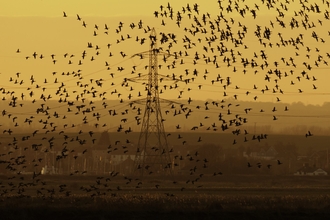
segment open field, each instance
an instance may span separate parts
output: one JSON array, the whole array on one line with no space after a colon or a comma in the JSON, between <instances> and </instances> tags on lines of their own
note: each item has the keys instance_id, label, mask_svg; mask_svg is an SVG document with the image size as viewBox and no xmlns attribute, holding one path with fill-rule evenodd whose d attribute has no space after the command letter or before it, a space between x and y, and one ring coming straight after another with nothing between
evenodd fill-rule
<instances>
[{"instance_id":1,"label":"open field","mask_svg":"<svg viewBox=\"0 0 330 220\"><path fill-rule=\"evenodd\" d=\"M61 198L54 198L50 201L45 201L41 199L8 199L4 206L2 201L1 212L5 219L120 219L170 219L217 219L221 218L228 219L287 219L291 218L298 219L326 219L330 214L330 195L303 196L286 194L274 195L238 195L234 196L230 195L182 195L178 197L168 197L161 194L151 194L140 196L123 195L116 197L111 197L92 199L85 197Z\"/></svg>"},{"instance_id":2,"label":"open field","mask_svg":"<svg viewBox=\"0 0 330 220\"><path fill-rule=\"evenodd\" d=\"M124 180L114 180L108 182L107 190L97 186L98 190L86 192L78 189L82 186L88 188L88 186L95 185L96 176L67 177L68 176L53 176L43 176L42 180L47 183L44 188L56 190L54 194L37 194L36 190L42 191L39 186L35 188L31 187L25 191L25 197L19 197L14 194L7 194L0 197L0 210L5 219L138 219L150 218L165 219L217 219L221 218L228 219L286 219L290 218L301 219L326 219L330 214L330 178L326 176L320 177L270 176L226 176L206 177L196 186L179 181L174 186L171 180L145 178L139 189L132 185L126 184ZM16 180L7 180L6 176L1 176L2 187ZM61 192L58 185L66 183L65 191ZM68 190L71 194L65 194ZM158 189L154 185L159 185ZM115 188L120 185L120 189Z\"/></svg>"}]
</instances>

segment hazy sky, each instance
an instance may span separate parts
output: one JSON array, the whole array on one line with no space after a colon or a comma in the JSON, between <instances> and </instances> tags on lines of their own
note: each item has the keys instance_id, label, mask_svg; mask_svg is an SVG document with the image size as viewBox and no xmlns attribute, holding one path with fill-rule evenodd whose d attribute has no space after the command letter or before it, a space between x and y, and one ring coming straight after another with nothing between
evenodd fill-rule
<instances>
[{"instance_id":1,"label":"hazy sky","mask_svg":"<svg viewBox=\"0 0 330 220\"><path fill-rule=\"evenodd\" d=\"M168 1L164 0L152 1L154 0L142 0L138 1L132 0L124 0L126 1L118 0L72 0L68 1L64 0L51 1L43 0L33 0L29 1L21 0L15 0L11 1L6 1L0 10L0 14L3 16L52 16L56 17L59 16L59 12L64 11L75 14L77 13L86 16L103 16L107 17L118 16L127 16L152 15L154 10L158 10L160 5L167 5ZM195 3L196 1L187 0L189 1L175 1L171 2L172 7L185 6L185 3L190 2L190 4ZM211 6L217 5L215 0L212 4L205 4L208 10L216 11L216 8Z\"/></svg>"},{"instance_id":2,"label":"hazy sky","mask_svg":"<svg viewBox=\"0 0 330 220\"><path fill-rule=\"evenodd\" d=\"M1 4L0 13L3 16L49 16L58 17L60 11L64 11L75 14L77 13L86 16L103 16L107 17L118 16L128 16L151 15L154 11L159 9L160 5L167 6L169 0L159 0L155 1L151 0L142 0L138 1L132 0L110 0L112 1L104 0L72 0L68 1L64 0L49 1L45 0L32 0L28 1L22 0L13 0L11 1L5 1ZM217 1L207 1L207 2L188 0L183 1L170 1L170 5L175 8L180 9L188 3L191 5L198 3L203 9L211 14L218 13ZM249 0L248 3L253 5L255 3L261 5L261 1L257 0ZM266 14L273 13L275 12L262 11L258 14ZM291 8L296 8L297 3L291 3ZM240 1L242 5L246 5L248 2ZM228 1L222 1L224 6ZM288 13L292 13L289 10Z\"/></svg>"},{"instance_id":3,"label":"hazy sky","mask_svg":"<svg viewBox=\"0 0 330 220\"><path fill-rule=\"evenodd\" d=\"M111 92L117 89L127 96L130 91L119 87L124 78L135 77L130 74L133 66L137 66L141 74L147 73L144 68L148 63L147 59L129 58L136 53L148 50L148 45L130 44L128 40L115 43L123 36L132 35L132 39L138 36L149 38L142 32L130 29L129 24L143 20L145 28L149 26L155 27L157 32L174 33L178 36L178 41L181 46L179 50L183 50L182 37L187 34L182 28L177 28L175 22L168 18L164 19L166 25L161 25L162 18L155 19L153 13L160 10L160 5L167 6L168 1L160 1L144 0L140 1L130 0L124 1L114 0L81 1L77 0L63 1L65 0L49 1L35 0L25 1L12 0L3 2L0 9L0 27L2 31L0 50L1 64L0 73L4 79L0 86L17 91L22 92L16 89L28 89L28 82L32 74L41 81L45 79L63 81L72 86L76 85L77 79L62 76L58 73L76 71L80 69L86 78L79 80L85 83L91 78L102 78L108 84L115 82L115 87L102 87L103 91ZM227 19L234 18L236 23L232 28L236 32L239 28L238 21L247 26L249 31L244 42L248 49L236 49L233 44L228 43L228 48L232 47L236 53L242 53L246 57L257 60L260 65L264 62L260 56L262 50L266 51L271 65L275 62L281 62L281 57L288 63L290 58L294 58L296 67L281 64L278 68L284 73L294 69L295 74L288 77L276 83L274 74L268 74L266 70L246 68L248 74L243 74L244 67L238 62L234 65L228 67L222 63L221 69L216 69L211 65L200 62L197 66L192 64L196 49L190 52L190 58L185 58L185 65L174 69L162 68L161 72L165 75L184 75L187 68L191 70L198 69L200 73L195 82L189 85L179 84L179 88L162 94L167 98L177 98L182 90L181 98L187 99L192 96L196 99L213 98L219 100L237 95L239 99L253 101L257 95L257 101L266 101L275 102L279 99L283 102L292 102L299 101L309 104L322 104L330 99L330 91L327 83L330 78L327 73L329 69L325 62L329 60L324 49L330 40L326 29L328 22L324 18L323 14L316 15L311 13L311 20L318 26L307 30L301 26L291 31L289 27L280 28L276 21L278 14L275 9L269 10L258 0L246 2L239 1L240 7L255 8L260 7L257 18L253 19L251 15L243 19L236 13L224 13ZM272 41L274 45L279 41L278 32L287 40L296 39L301 33L304 38L304 45L300 45L296 50L292 47L265 47L261 45L253 33L258 25L270 27L270 20L275 24ZM99 57L103 57L92 62L84 60L84 65L77 65L82 52L87 49L87 41L101 47ZM198 3L201 13L208 13L215 18L219 13L217 0L206 3ZM223 78L231 77L233 82L225 91L222 85L211 85L211 79L215 79L219 73ZM290 3L288 11L283 10L286 16L284 20L289 21L296 11L300 10L298 2ZM306 69L304 61L314 67L307 73L310 77L314 76L317 80L298 80L297 76ZM193 7L194 1L174 1L170 3L176 12L187 6L187 2ZM10 77L15 78L17 72L21 72L21 79L25 80L24 85L16 85L9 81ZM285 93L260 92L268 87L272 90L276 85ZM106 70L105 61L113 66L110 73L116 73L113 79ZM114 34L120 21L124 21L123 31L119 34ZM313 32L317 33L326 42L317 41L311 37ZM108 57L109 52L106 47L109 42L112 46L112 53L117 56ZM32 59L33 52L44 55L44 59ZM207 42L203 41L197 51L201 54ZM52 64L51 53L56 55L57 65ZM57 89L57 85L47 85L48 91ZM123 72L117 73L117 67L125 67ZM124 59L118 54L123 51L127 55ZM207 78L202 79L205 71L210 72ZM323 26L318 25L318 19L324 21ZM270 82L264 80L266 75L270 76ZM86 22L87 28L82 27L82 21ZM88 54L90 59L93 52L89 49ZM227 5L229 1L222 1L223 6ZM67 14L68 18L63 18L63 11ZM81 17L81 21L77 21L77 13ZM322 5L321 9L327 10L326 5ZM103 29L106 24L110 30ZM296 17L300 23L302 17ZM93 32L97 32L97 36L93 36ZM20 53L16 53L16 49L20 49ZM50 74L57 71L56 76ZM317 60L319 67L314 65ZM95 24L100 28L95 30ZM229 94L224 98L223 93ZM279 2L276 7L281 8ZM140 89L144 87L140 82ZM68 54L65 59L63 54ZM307 52L307 46L311 51ZM139 87L131 84L129 86ZM322 59L318 61L320 55ZM67 64L72 61L72 65ZM166 63L163 67L170 64Z\"/></svg>"}]
</instances>

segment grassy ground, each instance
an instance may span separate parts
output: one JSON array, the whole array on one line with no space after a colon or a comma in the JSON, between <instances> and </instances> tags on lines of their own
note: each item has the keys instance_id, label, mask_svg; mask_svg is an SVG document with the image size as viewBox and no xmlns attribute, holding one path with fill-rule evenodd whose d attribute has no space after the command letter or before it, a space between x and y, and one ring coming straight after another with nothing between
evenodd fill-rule
<instances>
[{"instance_id":1,"label":"grassy ground","mask_svg":"<svg viewBox=\"0 0 330 220\"><path fill-rule=\"evenodd\" d=\"M180 181L174 187L171 180L157 179L144 179L141 188L137 188L125 183L122 179L109 181L107 190L99 186L97 190L86 191L80 190L80 186L87 187L95 183L96 176L70 178L66 176L43 176L46 185L27 188L22 198L14 190L0 197L0 212L4 219L287 219L291 218L298 219L325 219L330 216L330 186L328 177L303 177L281 176L276 177L258 176L234 176L210 178L204 178L199 186L187 185L182 189ZM9 183L15 184L12 179L7 180L3 175L0 179L2 187ZM65 181L66 187L62 193L58 188L59 184L63 184ZM47 189L55 189L55 193L46 193ZM35 190L40 190L44 194L37 194ZM115 186L121 186L120 191ZM71 194L65 194L68 190ZM154 185L159 185L158 189Z\"/></svg>"},{"instance_id":2,"label":"grassy ground","mask_svg":"<svg viewBox=\"0 0 330 220\"><path fill-rule=\"evenodd\" d=\"M129 195L120 195L112 197L101 197L97 198L81 197L42 199L29 199L7 198L5 202L1 201L1 212L5 219L108 219L112 218L137 219L151 218L164 219L217 219L220 217L226 217L226 219L283 219L290 217L308 219L307 217L318 219L324 218L330 215L330 199L329 195L300 196L298 195L293 196L289 194L245 195L196 195L167 196L162 194L155 194L151 193L139 196Z\"/></svg>"}]
</instances>

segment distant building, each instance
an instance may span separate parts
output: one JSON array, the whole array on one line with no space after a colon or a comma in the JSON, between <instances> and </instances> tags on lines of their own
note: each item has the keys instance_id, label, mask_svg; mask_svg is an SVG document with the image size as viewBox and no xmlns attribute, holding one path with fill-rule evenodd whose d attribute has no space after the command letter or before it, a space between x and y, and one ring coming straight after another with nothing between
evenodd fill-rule
<instances>
[{"instance_id":1,"label":"distant building","mask_svg":"<svg viewBox=\"0 0 330 220\"><path fill-rule=\"evenodd\" d=\"M329 167L329 151L327 150L320 150L322 151L317 151L311 154L308 159L309 159L309 164L314 164L316 167L327 168Z\"/></svg>"},{"instance_id":2,"label":"distant building","mask_svg":"<svg viewBox=\"0 0 330 220\"><path fill-rule=\"evenodd\" d=\"M128 159L132 159L134 162L135 156L135 154L132 154L132 148L130 151L121 149L117 150L114 150L114 151L110 153L110 162L112 166L114 166L118 165L123 162L127 160Z\"/></svg>"},{"instance_id":3,"label":"distant building","mask_svg":"<svg viewBox=\"0 0 330 220\"><path fill-rule=\"evenodd\" d=\"M109 156L107 153L107 149L110 144L110 139L109 134L107 131L103 131L105 132L102 132L97 144L93 145L87 152L87 170L89 174L99 174L104 173L107 171L109 163Z\"/></svg>"},{"instance_id":4,"label":"distant building","mask_svg":"<svg viewBox=\"0 0 330 220\"><path fill-rule=\"evenodd\" d=\"M271 147L266 150L262 149L260 151L252 152L249 154L248 155L245 151L243 154L244 157L256 159L271 160L275 159L275 158L278 154L278 152L273 148L275 147Z\"/></svg>"},{"instance_id":5,"label":"distant building","mask_svg":"<svg viewBox=\"0 0 330 220\"><path fill-rule=\"evenodd\" d=\"M307 164L305 164L302 168L298 169L294 174L295 175L300 176L304 175L302 176L313 176L328 175L328 173L324 170L320 168L312 167L311 167Z\"/></svg>"},{"instance_id":6,"label":"distant building","mask_svg":"<svg viewBox=\"0 0 330 220\"><path fill-rule=\"evenodd\" d=\"M136 151L133 144L121 145L116 145L112 146L110 140L109 133L106 131L102 132L97 144L92 147L92 159L93 163L92 169L92 173L105 173L113 171L118 172L121 174L129 174L133 168L134 164L135 154Z\"/></svg>"},{"instance_id":7,"label":"distant building","mask_svg":"<svg viewBox=\"0 0 330 220\"><path fill-rule=\"evenodd\" d=\"M128 157L123 161L119 164L114 167L116 168L113 170L122 174L131 174L133 172L134 166L134 161L129 154Z\"/></svg>"}]
</instances>

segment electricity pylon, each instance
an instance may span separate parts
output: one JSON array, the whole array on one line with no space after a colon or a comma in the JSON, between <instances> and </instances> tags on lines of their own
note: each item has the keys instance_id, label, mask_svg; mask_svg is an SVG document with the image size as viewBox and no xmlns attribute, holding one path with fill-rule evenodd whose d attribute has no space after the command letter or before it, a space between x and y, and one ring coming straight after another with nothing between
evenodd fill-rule
<instances>
[{"instance_id":1,"label":"electricity pylon","mask_svg":"<svg viewBox=\"0 0 330 220\"><path fill-rule=\"evenodd\" d=\"M134 161L134 173L142 176L145 174L149 174L172 175L172 164L170 156L167 138L164 127L160 103L158 81L158 56L161 55L167 58L171 54L162 53L157 46L156 30L153 28L149 37L150 39L150 50L136 55L143 56L149 56L149 61L146 90L147 92L147 96L145 102L145 107L141 130L139 137L136 155Z\"/></svg>"}]
</instances>

